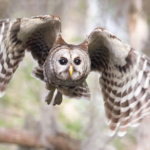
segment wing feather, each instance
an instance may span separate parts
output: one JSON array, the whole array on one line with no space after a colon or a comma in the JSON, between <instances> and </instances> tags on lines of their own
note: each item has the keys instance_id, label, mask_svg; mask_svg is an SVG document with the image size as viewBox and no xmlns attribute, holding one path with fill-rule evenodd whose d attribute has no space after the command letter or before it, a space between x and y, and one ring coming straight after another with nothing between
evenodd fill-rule
<instances>
[{"instance_id":1,"label":"wing feather","mask_svg":"<svg viewBox=\"0 0 150 150\"><path fill-rule=\"evenodd\" d=\"M60 18L56 16L46 15L44 16L40 16L29 18L9 19L1 20L0 23L0 96L3 96L12 77L19 64L23 59L25 54L25 50L27 49L32 54L33 58L37 61L40 68L42 71L42 65L43 65L46 58L55 41L57 36L61 31L61 27ZM37 76L43 80L43 79L42 75L41 77Z\"/></svg>"},{"instance_id":2,"label":"wing feather","mask_svg":"<svg viewBox=\"0 0 150 150\"><path fill-rule=\"evenodd\" d=\"M149 88L150 84L150 59L143 54L133 49L129 46L125 44L120 40L109 32L101 28L97 28L88 36L88 45L89 45L88 49L91 61L91 70L100 72L102 74L100 78L100 83L102 90L102 94L104 99L104 103L106 115L111 132L111 135L113 135L117 132L119 136L123 136L127 131L130 126L136 126L140 124L144 116L150 112L150 92Z\"/></svg>"}]
</instances>

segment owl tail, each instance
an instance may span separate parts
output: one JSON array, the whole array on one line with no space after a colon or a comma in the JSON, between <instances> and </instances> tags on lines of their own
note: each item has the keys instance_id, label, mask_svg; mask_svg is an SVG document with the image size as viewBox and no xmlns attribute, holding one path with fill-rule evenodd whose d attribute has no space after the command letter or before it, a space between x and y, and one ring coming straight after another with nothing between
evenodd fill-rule
<instances>
[{"instance_id":1,"label":"owl tail","mask_svg":"<svg viewBox=\"0 0 150 150\"><path fill-rule=\"evenodd\" d=\"M73 92L71 96L71 97L75 98L80 99L90 100L91 96L89 88L87 83L86 82L85 80L81 85L76 87Z\"/></svg>"}]
</instances>

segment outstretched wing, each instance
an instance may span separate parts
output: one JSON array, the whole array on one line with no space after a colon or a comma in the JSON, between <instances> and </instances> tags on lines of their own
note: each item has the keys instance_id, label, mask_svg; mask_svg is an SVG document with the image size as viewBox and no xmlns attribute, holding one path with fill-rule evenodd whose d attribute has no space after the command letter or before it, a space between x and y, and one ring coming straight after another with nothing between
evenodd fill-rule
<instances>
[{"instance_id":1,"label":"outstretched wing","mask_svg":"<svg viewBox=\"0 0 150 150\"><path fill-rule=\"evenodd\" d=\"M8 19L0 21L0 96L3 96L8 85L11 79L21 60L23 59L25 52L26 48L31 53L33 57L38 63L38 67L34 69L38 69L38 72L43 71L39 69L42 67L42 66L45 60L48 55L49 51L52 47L55 41L57 36L61 31L60 32L61 28L60 18L56 16L47 15L43 16L39 16L30 18L12 19Z\"/></svg>"},{"instance_id":2,"label":"outstretched wing","mask_svg":"<svg viewBox=\"0 0 150 150\"><path fill-rule=\"evenodd\" d=\"M101 28L96 28L88 37L89 48L88 49L91 61L91 70L101 72L101 76L99 82L101 86L102 90L102 94L104 99L105 110L108 121L108 124L111 130L111 135L114 135L118 131L118 136L123 136L127 131L130 126L135 126L139 125L144 115L150 112L150 89L149 91L150 83L150 59L143 54L140 53L124 43L116 37L107 31Z\"/></svg>"}]
</instances>

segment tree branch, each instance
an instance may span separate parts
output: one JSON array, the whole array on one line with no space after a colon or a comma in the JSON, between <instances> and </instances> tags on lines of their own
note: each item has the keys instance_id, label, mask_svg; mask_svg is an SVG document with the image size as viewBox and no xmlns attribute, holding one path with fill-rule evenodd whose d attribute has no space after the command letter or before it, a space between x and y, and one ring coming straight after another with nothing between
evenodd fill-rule
<instances>
[{"instance_id":1,"label":"tree branch","mask_svg":"<svg viewBox=\"0 0 150 150\"><path fill-rule=\"evenodd\" d=\"M38 136L38 137L26 131L21 131L14 129L7 129L1 128L0 131L0 143L9 143L16 144L24 146L32 147L36 147L41 148L39 147L47 148L40 140L40 136ZM79 150L80 142L80 141L74 139L63 133L59 133L55 136L47 136L46 139L54 148L56 150Z\"/></svg>"}]
</instances>

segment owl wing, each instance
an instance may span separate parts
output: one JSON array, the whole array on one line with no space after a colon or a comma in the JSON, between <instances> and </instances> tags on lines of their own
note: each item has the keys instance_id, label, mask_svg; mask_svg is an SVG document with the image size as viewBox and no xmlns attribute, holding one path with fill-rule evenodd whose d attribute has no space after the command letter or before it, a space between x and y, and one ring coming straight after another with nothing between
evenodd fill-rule
<instances>
[{"instance_id":1,"label":"owl wing","mask_svg":"<svg viewBox=\"0 0 150 150\"><path fill-rule=\"evenodd\" d=\"M25 54L25 50L27 49L31 53L33 57L38 63L38 67L35 68L34 72L36 73L35 76L38 75L41 80L43 80L41 70L43 64L45 60L48 55L49 51L52 47L55 41L57 36L60 32L61 28L60 18L56 16L46 15L44 16L39 16L30 18L12 19L1 20L0 23L0 96L3 96L8 85L16 69L17 69L20 62L23 58Z\"/></svg>"},{"instance_id":2,"label":"owl wing","mask_svg":"<svg viewBox=\"0 0 150 150\"><path fill-rule=\"evenodd\" d=\"M133 49L129 46L124 43L119 39L106 30L102 28L97 28L88 36L88 51L90 56L91 62L91 70L100 72L101 76L99 82L101 86L105 109L106 114L109 127L110 127L111 135L113 135L117 132L119 136L123 136L127 131L130 126L135 126L139 125L144 115L148 114L150 111L150 88L149 90L150 84L150 59L146 56Z\"/></svg>"}]
</instances>

